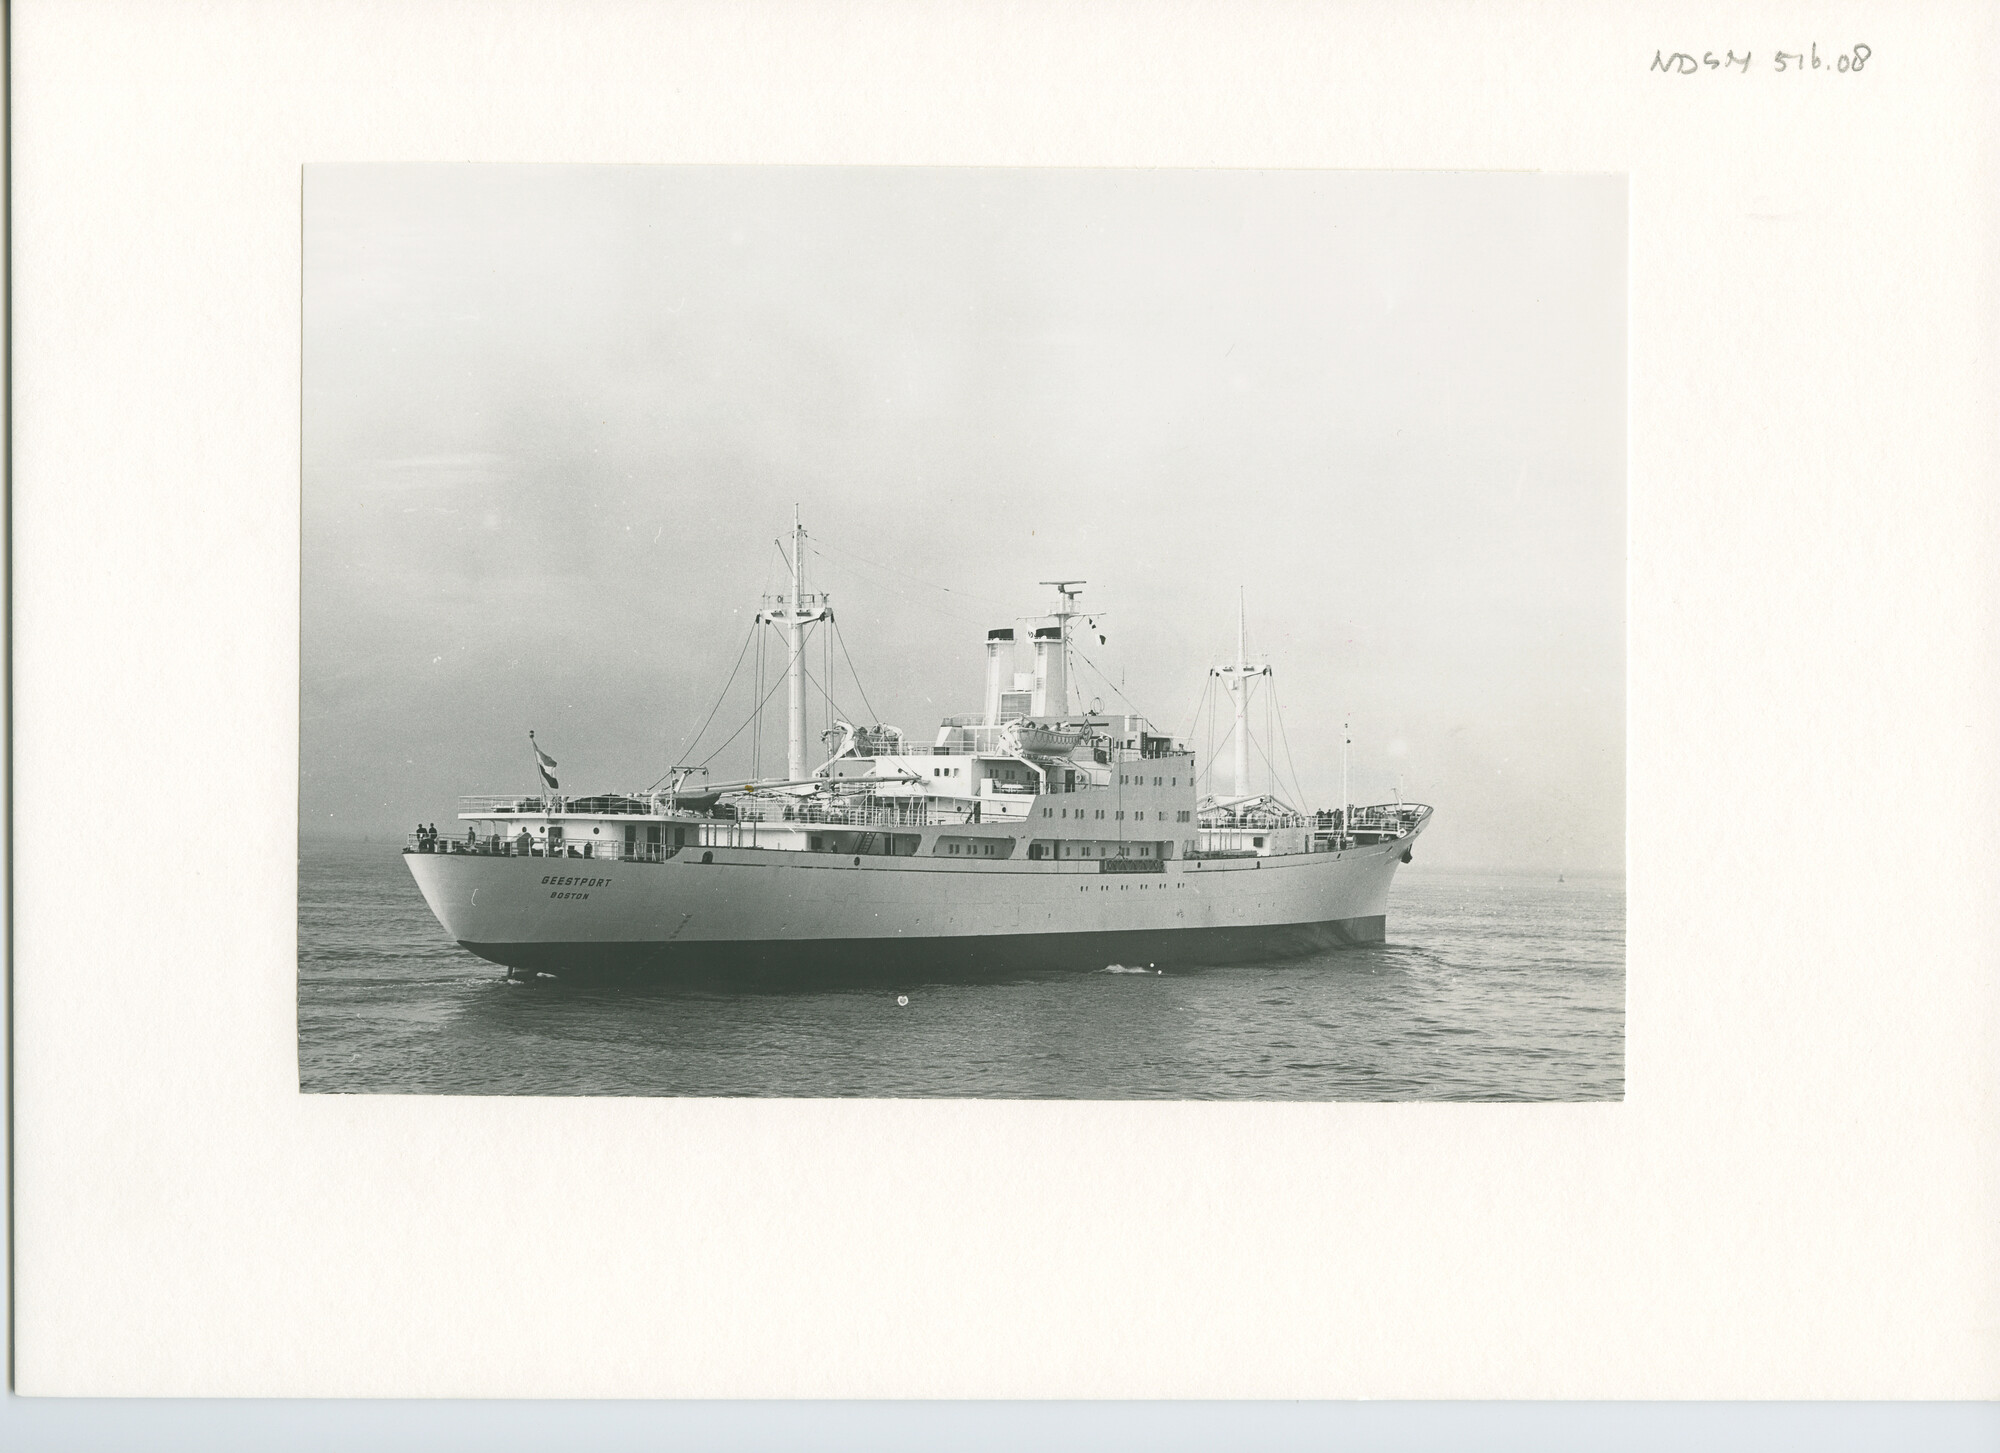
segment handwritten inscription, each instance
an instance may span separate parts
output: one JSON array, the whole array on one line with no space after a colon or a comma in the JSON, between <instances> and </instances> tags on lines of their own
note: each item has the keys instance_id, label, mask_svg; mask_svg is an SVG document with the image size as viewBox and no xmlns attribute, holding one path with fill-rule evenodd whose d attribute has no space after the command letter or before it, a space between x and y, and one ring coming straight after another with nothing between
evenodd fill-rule
<instances>
[{"instance_id":1,"label":"handwritten inscription","mask_svg":"<svg viewBox=\"0 0 2000 1453\"><path fill-rule=\"evenodd\" d=\"M1815 41L1804 51L1774 51L1756 69L1787 73L1804 73L1815 70L1828 74L1859 74L1873 55L1871 47L1858 42L1850 50L1823 54ZM1732 49L1721 51L1706 50L1699 55L1679 50L1669 52L1657 49L1648 70L1673 75L1695 75L1707 72L1731 71L1749 75L1757 53L1749 51L1739 54Z\"/></svg>"}]
</instances>

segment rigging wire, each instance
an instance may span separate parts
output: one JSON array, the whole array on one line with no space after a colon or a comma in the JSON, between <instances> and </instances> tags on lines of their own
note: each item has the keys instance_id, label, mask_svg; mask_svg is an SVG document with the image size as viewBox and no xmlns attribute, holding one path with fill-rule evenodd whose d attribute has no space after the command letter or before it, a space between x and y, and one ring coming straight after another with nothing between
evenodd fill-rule
<instances>
[{"instance_id":1,"label":"rigging wire","mask_svg":"<svg viewBox=\"0 0 2000 1453\"><path fill-rule=\"evenodd\" d=\"M753 716L742 724L698 765L705 765L731 743L757 717ZM765 695L759 707L768 702L785 683L785 676L779 675L774 680L770 689ZM802 667L803 673L811 685L818 686L819 683L809 668ZM836 711L840 709L837 702L833 701L829 692L828 698ZM757 778L760 774L754 765L751 777Z\"/></svg>"},{"instance_id":2,"label":"rigging wire","mask_svg":"<svg viewBox=\"0 0 2000 1453\"><path fill-rule=\"evenodd\" d=\"M750 717L746 718L731 735L696 766L705 766L709 762L754 723L759 724L759 735L761 735L761 710L785 683L786 676L781 672L775 678L771 687L754 706ZM753 735L753 778L761 775L760 764L760 754L756 748L756 739ZM758 684L760 689L762 684L760 679Z\"/></svg>"},{"instance_id":3,"label":"rigging wire","mask_svg":"<svg viewBox=\"0 0 2000 1453\"><path fill-rule=\"evenodd\" d=\"M1300 812L1308 810L1304 805L1307 799L1289 747L1288 735L1285 730L1284 715L1281 704L1277 708L1277 722L1287 764L1292 774L1292 785L1297 797ZM1275 697L1275 683L1273 682L1272 692Z\"/></svg>"},{"instance_id":4,"label":"rigging wire","mask_svg":"<svg viewBox=\"0 0 2000 1453\"><path fill-rule=\"evenodd\" d=\"M750 722L754 724L751 742L751 777L761 777L762 728L761 721L763 706L775 692L766 693L763 685L768 654L768 637L760 630L758 640L757 668ZM796 564L786 555L782 541L774 537L771 541L779 570L797 580ZM768 603L771 596L772 564L767 559L767 568L759 603ZM702 760L704 765L716 754Z\"/></svg>"},{"instance_id":5,"label":"rigging wire","mask_svg":"<svg viewBox=\"0 0 2000 1453\"><path fill-rule=\"evenodd\" d=\"M754 643L756 647L751 715L696 765L704 767L748 728L752 728L752 778L761 776L762 712L784 680L783 674L775 677L768 691L764 684L769 657L768 638L754 616L729 674L698 729L677 756L677 766L691 756L716 718ZM827 714L826 729L830 732L835 715L846 715L831 694L833 641L822 630L823 668L819 679L807 668L803 674L820 689ZM871 717L875 714L836 619L829 620L862 700ZM772 541L777 566L781 564L789 575L792 567L779 540ZM773 564L768 562L762 595L768 597ZM671 774L671 769L652 782L647 791L655 790Z\"/></svg>"},{"instance_id":6,"label":"rigging wire","mask_svg":"<svg viewBox=\"0 0 2000 1453\"><path fill-rule=\"evenodd\" d=\"M1265 743L1271 742L1274 734L1271 721L1272 705L1274 697L1269 684L1272 678L1267 676L1265 700L1266 714L1266 726ZM1267 780L1270 794L1275 797L1278 793L1279 787L1276 770L1267 754L1266 763L1269 773Z\"/></svg>"},{"instance_id":7,"label":"rigging wire","mask_svg":"<svg viewBox=\"0 0 2000 1453\"><path fill-rule=\"evenodd\" d=\"M836 618L833 622L835 635L866 710L873 724L882 724L866 695L865 689L855 667Z\"/></svg>"},{"instance_id":8,"label":"rigging wire","mask_svg":"<svg viewBox=\"0 0 2000 1453\"><path fill-rule=\"evenodd\" d=\"M1216 745L1215 750L1211 757L1210 767L1212 772L1213 763L1219 755L1220 750L1228 745L1234 737L1235 727L1233 723L1224 734L1222 740ZM1235 795L1249 795L1236 791ZM1206 771L1203 775L1209 775ZM1236 784L1232 784L1234 790Z\"/></svg>"},{"instance_id":9,"label":"rigging wire","mask_svg":"<svg viewBox=\"0 0 2000 1453\"><path fill-rule=\"evenodd\" d=\"M1209 698L1207 729L1207 747L1201 777L1210 778L1212 787L1212 773L1215 756L1214 721L1218 702L1218 696L1211 690ZM1216 678L1211 675L1211 685Z\"/></svg>"},{"instance_id":10,"label":"rigging wire","mask_svg":"<svg viewBox=\"0 0 2000 1453\"><path fill-rule=\"evenodd\" d=\"M814 678L809 668L805 668L804 673L809 683L820 687L831 709L837 712L844 718L847 714L844 709L840 708L838 702L831 697L830 691Z\"/></svg>"},{"instance_id":11,"label":"rigging wire","mask_svg":"<svg viewBox=\"0 0 2000 1453\"><path fill-rule=\"evenodd\" d=\"M1187 726L1180 734L1179 739L1185 741L1191 739L1193 728L1199 724L1202 706L1206 699L1209 691L1213 689L1214 676L1212 672L1206 678L1203 692L1195 705Z\"/></svg>"},{"instance_id":12,"label":"rigging wire","mask_svg":"<svg viewBox=\"0 0 2000 1453\"><path fill-rule=\"evenodd\" d=\"M1073 654L1086 663L1106 686L1123 701L1133 714L1141 714L1136 706L1130 700L1086 654L1072 645Z\"/></svg>"},{"instance_id":13,"label":"rigging wire","mask_svg":"<svg viewBox=\"0 0 2000 1453\"><path fill-rule=\"evenodd\" d=\"M885 589L904 607L922 610L970 625L979 626L986 623L986 617L976 617L940 605L933 599L918 593L901 589L892 578L879 574L873 569L856 569L846 560L836 560L814 551L815 555L821 564L860 589L875 591ZM1009 616L1013 618L1010 607Z\"/></svg>"},{"instance_id":14,"label":"rigging wire","mask_svg":"<svg viewBox=\"0 0 2000 1453\"><path fill-rule=\"evenodd\" d=\"M764 673L767 646L764 632L759 631L756 672L751 720L757 724L752 737L752 778L760 776L761 738L761 708L763 700L768 699L764 694ZM706 765L707 759L701 765Z\"/></svg>"},{"instance_id":15,"label":"rigging wire","mask_svg":"<svg viewBox=\"0 0 2000 1453\"><path fill-rule=\"evenodd\" d=\"M1011 605L964 590L944 586L928 581L895 567L872 560L833 542L822 535L814 535L814 539L859 562L893 575L899 575L915 583L937 591L971 601L978 601L1012 610Z\"/></svg>"},{"instance_id":16,"label":"rigging wire","mask_svg":"<svg viewBox=\"0 0 2000 1453\"><path fill-rule=\"evenodd\" d=\"M1277 773L1268 756L1264 751L1262 747L1253 736L1250 740L1251 746L1264 761L1269 772L1273 787L1275 788ZM1275 789L1270 795L1275 799L1278 799Z\"/></svg>"},{"instance_id":17,"label":"rigging wire","mask_svg":"<svg viewBox=\"0 0 2000 1453\"><path fill-rule=\"evenodd\" d=\"M760 633L759 648L757 690L762 694L753 706L751 715L697 766L704 766L739 736L746 727L756 724L757 730L753 737L752 778L761 776L761 719L762 709L786 682L790 664L794 657L788 654L786 670L775 674L768 692L763 689L764 639ZM812 672L801 663L801 669L808 680L812 680ZM802 633L798 656L803 657L805 646Z\"/></svg>"},{"instance_id":18,"label":"rigging wire","mask_svg":"<svg viewBox=\"0 0 2000 1453\"><path fill-rule=\"evenodd\" d=\"M752 642L753 635L759 631L758 623L753 619L751 626L751 634L747 634L729 676L706 717L694 737L678 755L682 761L691 754L717 713L737 675ZM671 768L668 773L664 773L647 790L652 791L671 774Z\"/></svg>"}]
</instances>

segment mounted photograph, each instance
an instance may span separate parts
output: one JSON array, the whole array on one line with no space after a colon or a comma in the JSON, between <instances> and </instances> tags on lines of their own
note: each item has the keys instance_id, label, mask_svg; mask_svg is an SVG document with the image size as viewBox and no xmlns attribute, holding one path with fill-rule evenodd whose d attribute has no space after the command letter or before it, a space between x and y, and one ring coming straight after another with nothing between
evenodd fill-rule
<instances>
[{"instance_id":1,"label":"mounted photograph","mask_svg":"<svg viewBox=\"0 0 2000 1453\"><path fill-rule=\"evenodd\" d=\"M299 1082L306 1093L1298 1100L1620 1100L1624 1092L1626 189L1622 176L1310 171L387 165L305 169L298 932Z\"/></svg>"}]
</instances>

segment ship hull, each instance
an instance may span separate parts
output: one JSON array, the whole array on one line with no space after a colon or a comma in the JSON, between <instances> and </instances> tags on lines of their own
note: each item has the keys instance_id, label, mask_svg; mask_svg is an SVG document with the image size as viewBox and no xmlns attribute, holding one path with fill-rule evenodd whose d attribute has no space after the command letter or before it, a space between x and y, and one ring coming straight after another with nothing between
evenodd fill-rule
<instances>
[{"instance_id":1,"label":"ship hull","mask_svg":"<svg viewBox=\"0 0 2000 1453\"><path fill-rule=\"evenodd\" d=\"M1386 933L1384 914L1316 923L1235 928L1138 930L918 938L832 939L698 943L460 943L468 951L509 968L573 977L742 980L779 983L942 977L959 978L1119 966L1154 968L1198 966L1302 957L1324 950L1382 942Z\"/></svg>"},{"instance_id":2,"label":"ship hull","mask_svg":"<svg viewBox=\"0 0 2000 1453\"><path fill-rule=\"evenodd\" d=\"M688 849L663 862L408 853L404 860L447 935L471 952L512 969L586 978L662 977L734 981L823 982L886 978L962 977L1120 965L1174 967L1292 958L1384 939L1389 886L1415 837L1346 851L1244 859L1168 860L1150 872L1107 872L1092 862L973 864L933 858L863 857L736 848Z\"/></svg>"}]
</instances>

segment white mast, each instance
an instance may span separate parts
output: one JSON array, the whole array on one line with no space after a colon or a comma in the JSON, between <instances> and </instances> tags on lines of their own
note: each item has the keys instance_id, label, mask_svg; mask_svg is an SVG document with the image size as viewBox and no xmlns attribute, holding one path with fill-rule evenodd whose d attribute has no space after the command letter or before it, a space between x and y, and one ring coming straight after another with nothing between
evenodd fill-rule
<instances>
[{"instance_id":1,"label":"white mast","mask_svg":"<svg viewBox=\"0 0 2000 1453\"><path fill-rule=\"evenodd\" d=\"M1244 590L1239 586L1238 658L1234 683L1236 715L1234 742L1234 782L1236 794L1241 797L1250 796L1248 741L1248 668L1246 645Z\"/></svg>"},{"instance_id":2,"label":"white mast","mask_svg":"<svg viewBox=\"0 0 2000 1453\"><path fill-rule=\"evenodd\" d=\"M1211 674L1223 678L1234 699L1235 711L1234 746L1234 786L1237 797L1246 798L1252 795L1250 780L1248 707L1250 678L1272 674L1269 665L1252 666L1247 658L1243 591L1239 586L1238 659L1232 664L1214 669Z\"/></svg>"},{"instance_id":3,"label":"white mast","mask_svg":"<svg viewBox=\"0 0 2000 1453\"><path fill-rule=\"evenodd\" d=\"M809 597L805 590L804 567L804 543L806 535L795 504L790 561L792 579L791 598L780 597L774 602L779 608L760 611L758 621L783 627L787 651L788 714L787 779L796 782L806 778L806 744L803 652L806 626L832 618L824 597Z\"/></svg>"},{"instance_id":4,"label":"white mast","mask_svg":"<svg viewBox=\"0 0 2000 1453\"><path fill-rule=\"evenodd\" d=\"M803 677L803 654L804 632L800 614L804 604L803 527L795 503L792 557L792 588L794 608L788 615L787 628L788 663L788 726L787 773L789 779L796 781L805 776L805 723Z\"/></svg>"}]
</instances>

